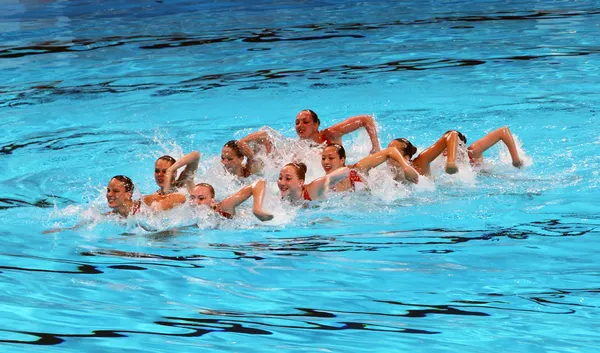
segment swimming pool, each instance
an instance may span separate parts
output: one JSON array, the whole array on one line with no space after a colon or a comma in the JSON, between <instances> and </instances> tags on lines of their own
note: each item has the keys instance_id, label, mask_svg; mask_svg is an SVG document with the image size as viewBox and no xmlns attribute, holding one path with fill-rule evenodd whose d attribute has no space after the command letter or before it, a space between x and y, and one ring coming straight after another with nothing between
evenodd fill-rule
<instances>
[{"instance_id":1,"label":"swimming pool","mask_svg":"<svg viewBox=\"0 0 600 353\"><path fill-rule=\"evenodd\" d=\"M0 226L4 246L0 256L1 300L0 343L5 350L30 351L223 351L244 352L295 351L458 352L596 352L600 339L596 329L600 294L598 255L598 146L600 142L597 113L599 65L597 36L600 12L597 2L451 1L403 2L368 1L352 4L340 1L227 2L143 1L66 2L57 1L7 1L0 12L0 112L5 132L1 135ZM277 210L272 224L258 224L247 212L233 222L209 223L149 233L104 221L91 227L49 235L40 234L49 227L73 225L82 217L93 217L103 205L103 188L113 174L128 174L145 193L156 189L151 175L154 159L165 152L180 154L197 148L203 154L198 177L216 181L220 148L227 141L267 125L293 139L293 119L305 107L318 112L325 127L354 114L375 113L382 143L404 135L422 149L452 127L475 139L497 127L508 125L521 143L531 165L520 171L507 165L502 150L489 153L487 173L437 177L436 182L415 188L393 185L382 177L371 193L334 197L317 208ZM352 161L368 146L364 133L345 139ZM220 197L240 185L223 183L216 191Z\"/></svg>"}]
</instances>

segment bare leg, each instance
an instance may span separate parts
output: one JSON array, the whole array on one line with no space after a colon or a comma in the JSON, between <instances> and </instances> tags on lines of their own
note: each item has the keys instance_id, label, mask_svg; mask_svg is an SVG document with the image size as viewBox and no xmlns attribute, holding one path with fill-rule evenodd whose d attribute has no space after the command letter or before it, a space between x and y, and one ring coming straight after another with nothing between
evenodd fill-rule
<instances>
[{"instance_id":1,"label":"bare leg","mask_svg":"<svg viewBox=\"0 0 600 353\"><path fill-rule=\"evenodd\" d=\"M447 159L445 171L449 174L453 174L457 172L458 168L456 165L456 159L458 143L458 133L455 131L450 131L446 133L437 141L431 146L420 153L418 157L414 159L413 164L417 170L421 175L430 175L430 163L446 150L447 152Z\"/></svg>"},{"instance_id":2,"label":"bare leg","mask_svg":"<svg viewBox=\"0 0 600 353\"><path fill-rule=\"evenodd\" d=\"M518 168L521 167L523 163L520 158L513 138L509 128L505 126L495 130L489 133L482 138L476 141L468 147L469 156L473 160L479 162L483 161L483 153L491 147L500 141L503 141L508 148L512 159L512 165Z\"/></svg>"}]
</instances>

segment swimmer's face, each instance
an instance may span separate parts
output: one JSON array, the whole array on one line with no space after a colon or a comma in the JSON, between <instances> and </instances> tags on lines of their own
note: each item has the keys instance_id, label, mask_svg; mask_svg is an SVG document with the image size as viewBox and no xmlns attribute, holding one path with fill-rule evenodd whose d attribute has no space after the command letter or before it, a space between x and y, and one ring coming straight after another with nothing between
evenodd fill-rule
<instances>
[{"instance_id":1,"label":"swimmer's face","mask_svg":"<svg viewBox=\"0 0 600 353\"><path fill-rule=\"evenodd\" d=\"M221 157L221 161L224 167L228 172L237 175L242 175L244 157L238 156L232 148L228 147L223 147Z\"/></svg>"},{"instance_id":2,"label":"swimmer's face","mask_svg":"<svg viewBox=\"0 0 600 353\"><path fill-rule=\"evenodd\" d=\"M155 163L154 177L156 182L159 187L165 187L165 177L167 170L173 163L170 162L166 160L159 159ZM172 179L171 180L173 184L176 180L176 171L173 171L172 175Z\"/></svg>"},{"instance_id":3,"label":"swimmer's face","mask_svg":"<svg viewBox=\"0 0 600 353\"><path fill-rule=\"evenodd\" d=\"M109 182L107 186L106 193L106 197L108 206L113 209L117 208L124 205L126 201L131 201L132 197L131 191L126 191L125 185L123 182L113 178Z\"/></svg>"},{"instance_id":4,"label":"swimmer's face","mask_svg":"<svg viewBox=\"0 0 600 353\"><path fill-rule=\"evenodd\" d=\"M302 189L304 185L304 181L298 177L296 168L292 166L286 166L281 169L278 181L278 186L280 190L282 199L286 197L291 193L295 194L299 194Z\"/></svg>"},{"instance_id":5,"label":"swimmer's face","mask_svg":"<svg viewBox=\"0 0 600 353\"><path fill-rule=\"evenodd\" d=\"M344 166L345 164L345 158L340 158L338 149L334 146L329 146L322 150L321 163L323 168L327 174Z\"/></svg>"},{"instance_id":6,"label":"swimmer's face","mask_svg":"<svg viewBox=\"0 0 600 353\"><path fill-rule=\"evenodd\" d=\"M304 139L310 139L314 134L318 132L319 124L316 123L310 113L306 111L302 111L297 115L295 125L296 123L296 131L299 138Z\"/></svg>"},{"instance_id":7,"label":"swimmer's face","mask_svg":"<svg viewBox=\"0 0 600 353\"><path fill-rule=\"evenodd\" d=\"M211 191L208 187L199 185L195 187L190 194L189 201L191 205L202 205L213 206L214 200Z\"/></svg>"}]
</instances>

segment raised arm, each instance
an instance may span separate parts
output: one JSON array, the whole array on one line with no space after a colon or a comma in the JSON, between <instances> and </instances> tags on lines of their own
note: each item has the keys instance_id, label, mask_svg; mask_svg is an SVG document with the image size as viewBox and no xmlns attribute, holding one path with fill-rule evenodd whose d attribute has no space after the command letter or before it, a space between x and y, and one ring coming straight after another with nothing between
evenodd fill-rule
<instances>
[{"instance_id":1,"label":"raised arm","mask_svg":"<svg viewBox=\"0 0 600 353\"><path fill-rule=\"evenodd\" d=\"M254 156L254 150L248 145L251 143L255 143L259 144L264 145L267 153L270 153L272 149L272 143L269 136L266 131L259 131L250 134L243 138L238 141L238 145L242 151L242 152L250 161Z\"/></svg>"},{"instance_id":2,"label":"raised arm","mask_svg":"<svg viewBox=\"0 0 600 353\"><path fill-rule=\"evenodd\" d=\"M258 144L264 146L267 154L271 153L272 149L272 142L267 132L265 131L259 131L250 134L243 138L238 141L238 146L242 152L247 158L247 167L251 174L259 173L263 166L261 162L254 159L255 154L255 150L249 146L252 144Z\"/></svg>"},{"instance_id":3,"label":"raised arm","mask_svg":"<svg viewBox=\"0 0 600 353\"><path fill-rule=\"evenodd\" d=\"M508 148L512 159L512 165L518 168L521 167L523 163L519 156L513 137L508 127L504 126L489 133L482 138L476 141L467 148L473 160L479 160L483 158L482 153L500 141L503 141Z\"/></svg>"},{"instance_id":4,"label":"raised arm","mask_svg":"<svg viewBox=\"0 0 600 353\"><path fill-rule=\"evenodd\" d=\"M185 186L189 190L194 187L194 181L193 179L199 164L200 157L200 153L198 151L194 151L179 159L172 165L168 168L165 177L165 181L164 185L171 185L172 181L171 179L174 171L175 171L182 167L186 167L179 176L176 183L178 187Z\"/></svg>"},{"instance_id":5,"label":"raised arm","mask_svg":"<svg viewBox=\"0 0 600 353\"><path fill-rule=\"evenodd\" d=\"M314 200L322 199L325 193L332 187L349 176L351 169L347 167L342 167L326 175L321 177L314 180L310 183L305 186L308 192L311 199Z\"/></svg>"},{"instance_id":6,"label":"raised arm","mask_svg":"<svg viewBox=\"0 0 600 353\"><path fill-rule=\"evenodd\" d=\"M371 169L383 163L389 159L396 161L400 166L404 172L406 179L411 182L418 183L418 173L402 156L398 150L394 147L388 147L379 152L369 155L350 167L360 172L367 172Z\"/></svg>"},{"instance_id":7,"label":"raised arm","mask_svg":"<svg viewBox=\"0 0 600 353\"><path fill-rule=\"evenodd\" d=\"M218 206L221 211L234 215L236 207L245 201L251 196L253 197L253 213L259 220L264 221L272 220L273 216L262 209L263 199L264 201L265 185L265 181L261 179L247 186L245 186L237 192L229 196L219 203Z\"/></svg>"},{"instance_id":8,"label":"raised arm","mask_svg":"<svg viewBox=\"0 0 600 353\"><path fill-rule=\"evenodd\" d=\"M330 142L341 143L341 137L362 127L364 127L368 134L372 144L371 154L380 151L381 149L374 120L372 116L368 115L360 115L358 116L350 117L343 121L323 130L322 133Z\"/></svg>"},{"instance_id":9,"label":"raised arm","mask_svg":"<svg viewBox=\"0 0 600 353\"><path fill-rule=\"evenodd\" d=\"M458 132L453 130L447 132L437 141L418 155L418 157L413 160L413 164L421 175L430 175L430 163L446 150L447 152L446 172L449 174L455 174L458 170L456 163L456 157L458 145Z\"/></svg>"}]
</instances>

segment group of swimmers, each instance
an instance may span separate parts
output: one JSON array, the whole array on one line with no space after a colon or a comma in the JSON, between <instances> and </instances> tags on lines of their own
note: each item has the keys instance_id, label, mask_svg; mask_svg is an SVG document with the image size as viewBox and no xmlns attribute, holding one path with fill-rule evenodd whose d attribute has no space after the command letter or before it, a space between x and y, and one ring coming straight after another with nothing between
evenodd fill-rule
<instances>
[{"instance_id":1,"label":"group of swimmers","mask_svg":"<svg viewBox=\"0 0 600 353\"><path fill-rule=\"evenodd\" d=\"M321 131L319 117L314 111L306 109L296 115L296 133L300 139L308 141L321 152L321 162L325 175L306 183L307 166L297 160L286 164L279 171L278 186L282 199L294 203L325 199L328 192L345 192L366 189L365 177L369 170L387 162L395 181L418 183L421 176L430 176L432 163L439 155L446 155L445 172L452 175L458 172L456 160L460 141L467 146L467 138L458 131L451 130L446 132L432 145L415 156L417 149L406 138L398 138L391 141L385 149L381 148L374 120L370 115L354 116ZM123 217L128 217L139 213L167 210L187 202L193 206L206 206L225 218L232 218L236 212L236 207L251 197L253 198L253 214L261 221L271 220L274 216L262 209L265 190L265 179L259 179L220 201L215 200L215 191L212 185L205 183L195 184L194 179L201 155L195 150L177 160L169 156L162 156L155 161L154 177L159 189L154 193L143 196L138 200L133 199L134 184L129 177L121 175L111 178L106 189L106 198L110 213ZM255 155L261 150L267 157L275 152L274 144L267 131L257 131L239 140L228 141L223 147L221 153L221 163L227 172L240 178L246 178L255 174L260 174L263 164ZM477 165L483 163L483 153L501 140L508 148L514 166L519 168L523 165L509 127L502 127L489 133L466 148L471 165ZM372 147L369 155L350 165L346 165L346 152L342 144L342 136L355 131L363 127L369 136Z\"/></svg>"}]
</instances>

